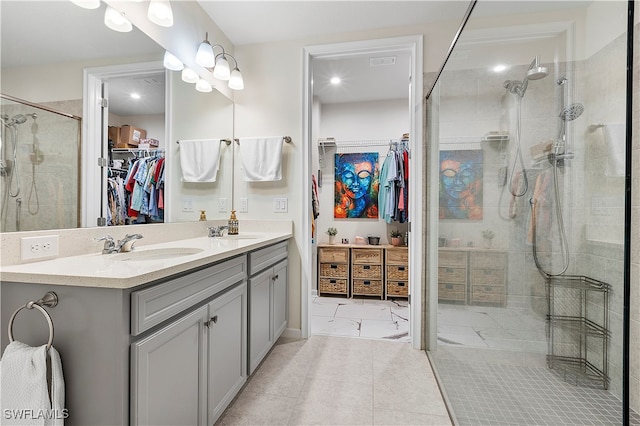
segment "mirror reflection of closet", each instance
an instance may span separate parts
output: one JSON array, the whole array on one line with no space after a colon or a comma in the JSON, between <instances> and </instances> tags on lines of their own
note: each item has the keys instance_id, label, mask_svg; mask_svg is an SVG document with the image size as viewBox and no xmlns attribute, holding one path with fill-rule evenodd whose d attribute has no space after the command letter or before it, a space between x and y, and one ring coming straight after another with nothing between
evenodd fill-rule
<instances>
[{"instance_id":1,"label":"mirror reflection of closet","mask_svg":"<svg viewBox=\"0 0 640 426\"><path fill-rule=\"evenodd\" d=\"M106 226L164 222L164 156L166 144L165 125L165 71L160 71L147 74L114 78L107 80L109 113L108 118L108 169L106 186L107 198L107 208L105 213ZM135 185L141 185L140 178L136 179L136 171L142 171L144 167L148 189L145 196L139 191L134 191Z\"/></svg>"}]
</instances>

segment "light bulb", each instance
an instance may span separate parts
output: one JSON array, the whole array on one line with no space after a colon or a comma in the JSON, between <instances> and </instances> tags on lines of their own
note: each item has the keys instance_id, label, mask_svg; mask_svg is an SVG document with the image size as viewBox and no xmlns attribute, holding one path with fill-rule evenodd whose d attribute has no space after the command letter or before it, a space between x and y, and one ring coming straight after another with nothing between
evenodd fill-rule
<instances>
[{"instance_id":1,"label":"light bulb","mask_svg":"<svg viewBox=\"0 0 640 426\"><path fill-rule=\"evenodd\" d=\"M164 67L170 70L175 71L181 71L184 67L183 63L175 56L169 52L165 51L163 63Z\"/></svg>"},{"instance_id":2,"label":"light bulb","mask_svg":"<svg viewBox=\"0 0 640 426\"><path fill-rule=\"evenodd\" d=\"M132 24L124 16L124 15L114 9L110 6L107 6L104 17L104 22L106 26L115 31L122 32L128 32L132 31Z\"/></svg>"},{"instance_id":3,"label":"light bulb","mask_svg":"<svg viewBox=\"0 0 640 426\"><path fill-rule=\"evenodd\" d=\"M154 23L161 26L166 27L171 27L173 24L173 15L171 5L169 1L163 0L150 0L147 15L148 19Z\"/></svg>"},{"instance_id":4,"label":"light bulb","mask_svg":"<svg viewBox=\"0 0 640 426\"><path fill-rule=\"evenodd\" d=\"M215 65L215 56L213 50L213 48L210 43L205 39L199 46L196 56L196 63L206 68L213 68Z\"/></svg>"},{"instance_id":5,"label":"light bulb","mask_svg":"<svg viewBox=\"0 0 640 426\"><path fill-rule=\"evenodd\" d=\"M213 72L213 76L220 80L225 80L225 81L230 79L230 68L224 54L220 54L219 57L215 63L215 67Z\"/></svg>"},{"instance_id":6,"label":"light bulb","mask_svg":"<svg viewBox=\"0 0 640 426\"><path fill-rule=\"evenodd\" d=\"M100 7L100 0L71 0L71 2L80 7L87 9L95 9L99 7Z\"/></svg>"},{"instance_id":7,"label":"light bulb","mask_svg":"<svg viewBox=\"0 0 640 426\"><path fill-rule=\"evenodd\" d=\"M201 92L211 92L212 88L211 84L207 81L203 79L199 79L196 84L196 90L200 91Z\"/></svg>"},{"instance_id":8,"label":"light bulb","mask_svg":"<svg viewBox=\"0 0 640 426\"><path fill-rule=\"evenodd\" d=\"M243 78L241 73L239 69L237 67L231 72L230 77L228 84L229 88L233 89L234 90L243 90L244 88Z\"/></svg>"},{"instance_id":9,"label":"light bulb","mask_svg":"<svg viewBox=\"0 0 640 426\"><path fill-rule=\"evenodd\" d=\"M197 73L191 69L185 67L182 71L181 77L184 82L191 83L195 83L198 81L199 77Z\"/></svg>"}]
</instances>

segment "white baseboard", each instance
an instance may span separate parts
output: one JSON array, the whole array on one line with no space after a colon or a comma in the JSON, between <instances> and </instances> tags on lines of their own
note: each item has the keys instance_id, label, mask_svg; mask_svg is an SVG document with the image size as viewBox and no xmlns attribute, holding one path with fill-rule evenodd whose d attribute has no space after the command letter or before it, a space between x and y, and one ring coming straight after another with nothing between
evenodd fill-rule
<instances>
[{"instance_id":1,"label":"white baseboard","mask_svg":"<svg viewBox=\"0 0 640 426\"><path fill-rule=\"evenodd\" d=\"M301 335L302 337L301 329L289 328L288 328L283 331L281 337L296 339L302 339Z\"/></svg>"}]
</instances>

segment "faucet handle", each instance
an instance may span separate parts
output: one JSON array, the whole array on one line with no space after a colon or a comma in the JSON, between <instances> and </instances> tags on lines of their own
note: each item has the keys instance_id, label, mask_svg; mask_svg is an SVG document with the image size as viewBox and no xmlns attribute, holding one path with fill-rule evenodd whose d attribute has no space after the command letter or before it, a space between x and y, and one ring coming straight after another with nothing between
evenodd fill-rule
<instances>
[{"instance_id":1,"label":"faucet handle","mask_svg":"<svg viewBox=\"0 0 640 426\"><path fill-rule=\"evenodd\" d=\"M113 237L109 235L107 235L102 237L96 238L94 238L94 241L99 242L99 241L112 242L114 241Z\"/></svg>"}]
</instances>

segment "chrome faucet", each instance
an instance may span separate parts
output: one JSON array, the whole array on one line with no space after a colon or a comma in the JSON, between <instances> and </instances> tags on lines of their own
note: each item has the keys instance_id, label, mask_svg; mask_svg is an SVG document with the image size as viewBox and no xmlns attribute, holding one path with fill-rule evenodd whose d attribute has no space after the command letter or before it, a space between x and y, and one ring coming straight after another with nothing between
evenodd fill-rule
<instances>
[{"instance_id":1,"label":"chrome faucet","mask_svg":"<svg viewBox=\"0 0 640 426\"><path fill-rule=\"evenodd\" d=\"M114 239L109 235L100 238L96 238L95 241L104 241L104 245L103 247L102 254L110 254L123 252L130 251L132 247L136 240L144 237L140 234L127 234L124 238L116 243Z\"/></svg>"},{"instance_id":2,"label":"chrome faucet","mask_svg":"<svg viewBox=\"0 0 640 426\"><path fill-rule=\"evenodd\" d=\"M209 236L210 237L222 237L223 235L224 230L228 230L228 226L224 225L219 226L209 227L208 226Z\"/></svg>"}]
</instances>

